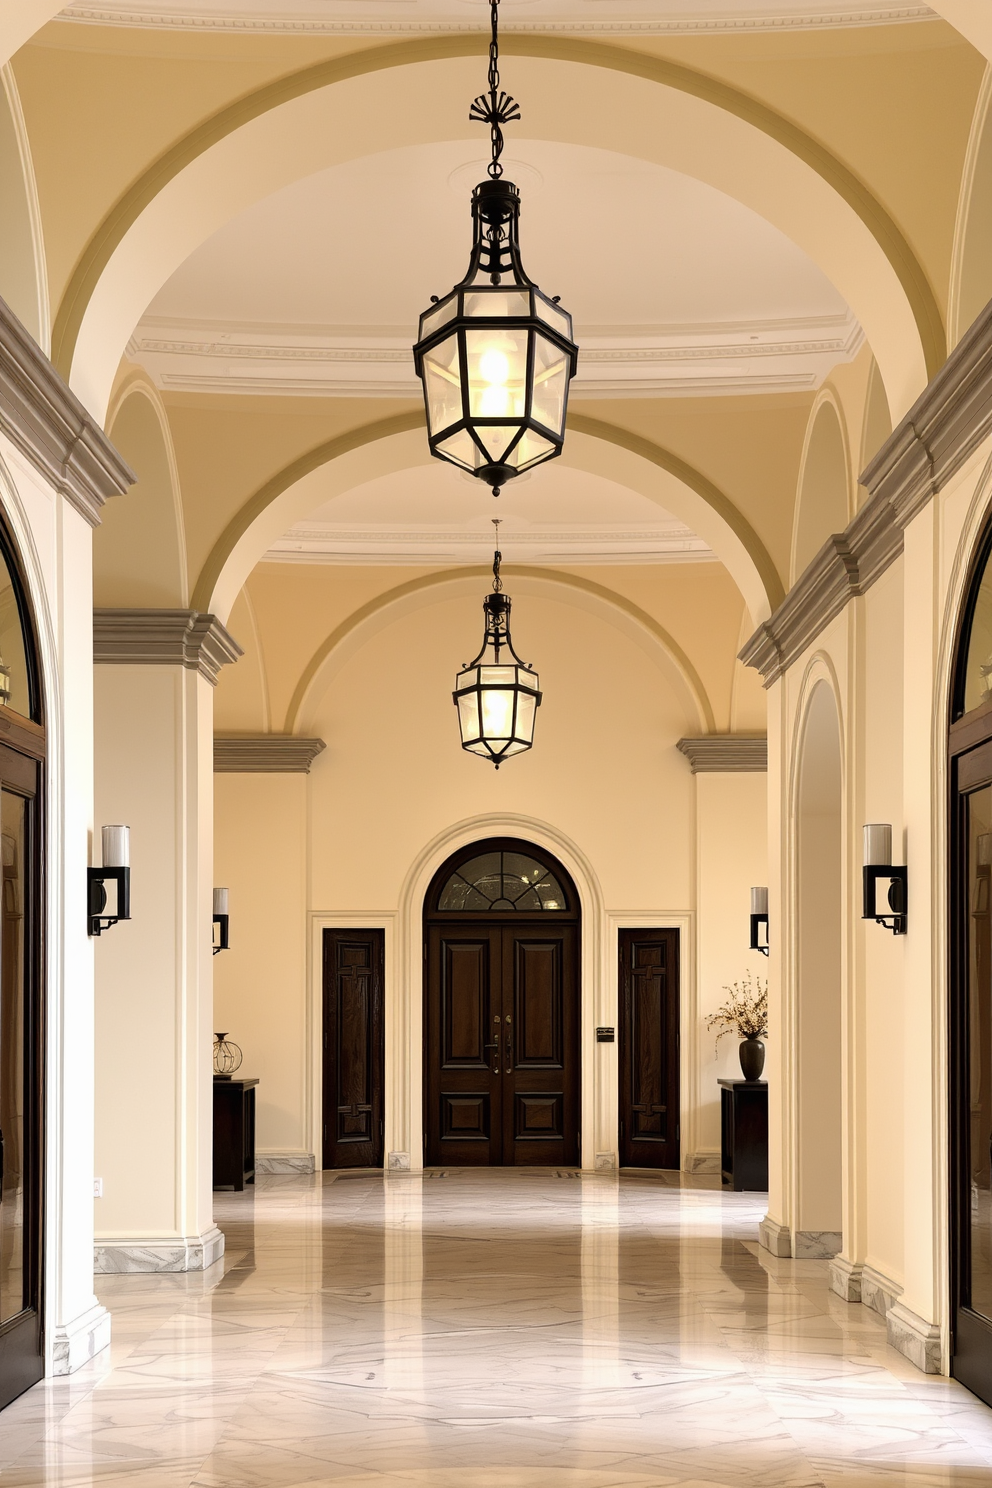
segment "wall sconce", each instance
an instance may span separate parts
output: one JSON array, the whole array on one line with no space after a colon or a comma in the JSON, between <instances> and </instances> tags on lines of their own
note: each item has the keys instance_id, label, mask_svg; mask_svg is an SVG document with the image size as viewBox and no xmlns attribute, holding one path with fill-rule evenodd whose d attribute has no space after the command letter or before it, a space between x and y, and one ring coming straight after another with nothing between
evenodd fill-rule
<instances>
[{"instance_id":1,"label":"wall sconce","mask_svg":"<svg viewBox=\"0 0 992 1488\"><path fill-rule=\"evenodd\" d=\"M872 919L890 929L898 936L907 932L907 867L892 865L892 828L890 824L865 824L864 829L863 905L863 918ZM888 910L878 911L877 886L880 880L889 884L887 896Z\"/></svg>"},{"instance_id":2,"label":"wall sconce","mask_svg":"<svg viewBox=\"0 0 992 1488\"><path fill-rule=\"evenodd\" d=\"M767 957L770 953L769 936L768 887L752 887L750 891L751 901L750 924L750 949L758 951ZM764 933L763 939L760 932L763 925Z\"/></svg>"},{"instance_id":3,"label":"wall sconce","mask_svg":"<svg viewBox=\"0 0 992 1488\"><path fill-rule=\"evenodd\" d=\"M229 891L227 887L213 889L213 924L218 927L217 939L212 948L214 955L229 948Z\"/></svg>"},{"instance_id":4,"label":"wall sconce","mask_svg":"<svg viewBox=\"0 0 992 1488\"><path fill-rule=\"evenodd\" d=\"M124 825L111 825L102 827L102 867L89 867L87 871L88 879L88 934L99 937L103 930L130 918L129 828ZM107 884L113 882L116 886L116 898L113 914L106 913L108 903Z\"/></svg>"}]
</instances>

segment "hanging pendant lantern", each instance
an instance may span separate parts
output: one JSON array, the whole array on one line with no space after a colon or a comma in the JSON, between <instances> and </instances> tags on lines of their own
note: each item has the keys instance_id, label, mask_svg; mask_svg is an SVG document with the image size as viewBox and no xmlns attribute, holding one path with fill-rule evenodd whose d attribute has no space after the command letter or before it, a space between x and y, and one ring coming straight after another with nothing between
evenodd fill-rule
<instances>
[{"instance_id":1,"label":"hanging pendant lantern","mask_svg":"<svg viewBox=\"0 0 992 1488\"><path fill-rule=\"evenodd\" d=\"M497 545L493 566L493 590L484 600L485 630L482 648L477 657L458 674L453 699L457 709L463 749L491 760L498 769L503 760L532 747L537 708L542 700L537 673L519 658L513 648L510 633L510 598L503 593L500 574L501 554ZM497 541L499 523L496 519Z\"/></svg>"},{"instance_id":2,"label":"hanging pendant lantern","mask_svg":"<svg viewBox=\"0 0 992 1488\"><path fill-rule=\"evenodd\" d=\"M502 179L503 124L520 119L518 104L498 87L498 0L490 0L492 27L488 92L474 100L469 119L490 124L492 153L488 179L475 188L472 199L474 240L466 278L421 316L418 342L413 350L417 374L423 380L430 453L471 473L492 486L494 496L514 476L562 453L569 384L576 371L578 350L573 338L571 316L530 281L521 264L518 234L520 196L516 185Z\"/></svg>"}]
</instances>

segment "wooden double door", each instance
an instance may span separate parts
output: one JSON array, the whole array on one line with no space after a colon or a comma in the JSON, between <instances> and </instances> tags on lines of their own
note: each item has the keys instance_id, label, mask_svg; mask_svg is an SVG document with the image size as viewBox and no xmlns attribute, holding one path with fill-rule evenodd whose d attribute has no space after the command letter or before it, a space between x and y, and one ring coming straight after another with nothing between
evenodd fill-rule
<instances>
[{"instance_id":1,"label":"wooden double door","mask_svg":"<svg viewBox=\"0 0 992 1488\"><path fill-rule=\"evenodd\" d=\"M556 921L551 913L526 919L499 914L498 921L429 923L426 927L425 1044L425 1162L429 1165L577 1165L580 1152L580 1092L578 923Z\"/></svg>"}]
</instances>

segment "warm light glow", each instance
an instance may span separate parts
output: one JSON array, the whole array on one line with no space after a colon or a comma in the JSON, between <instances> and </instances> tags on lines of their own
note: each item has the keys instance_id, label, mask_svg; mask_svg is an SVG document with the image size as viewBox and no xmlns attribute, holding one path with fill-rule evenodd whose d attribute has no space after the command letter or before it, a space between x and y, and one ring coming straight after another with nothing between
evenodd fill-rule
<instances>
[{"instance_id":1,"label":"warm light glow","mask_svg":"<svg viewBox=\"0 0 992 1488\"><path fill-rule=\"evenodd\" d=\"M513 732L513 707L514 695L511 690L485 688L482 693L483 736L491 740L511 738Z\"/></svg>"},{"instance_id":2,"label":"warm light glow","mask_svg":"<svg viewBox=\"0 0 992 1488\"><path fill-rule=\"evenodd\" d=\"M479 362L479 374L485 382L499 386L505 386L510 377L510 366L508 357L496 347L490 347L481 356Z\"/></svg>"}]
</instances>

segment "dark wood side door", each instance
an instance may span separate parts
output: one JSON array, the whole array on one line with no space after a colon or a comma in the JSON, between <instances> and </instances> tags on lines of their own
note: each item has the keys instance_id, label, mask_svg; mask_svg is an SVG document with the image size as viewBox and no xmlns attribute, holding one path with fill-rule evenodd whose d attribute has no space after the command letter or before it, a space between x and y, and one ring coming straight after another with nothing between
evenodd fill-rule
<instances>
[{"instance_id":1,"label":"dark wood side door","mask_svg":"<svg viewBox=\"0 0 992 1488\"><path fill-rule=\"evenodd\" d=\"M0 997L0 1409L44 1375L44 1359L41 1293L41 1206L43 1158L41 952L38 916L41 893L39 790L41 764L0 745Z\"/></svg>"},{"instance_id":2,"label":"dark wood side door","mask_svg":"<svg viewBox=\"0 0 992 1488\"><path fill-rule=\"evenodd\" d=\"M619 1141L621 1166L648 1168L678 1169L680 1165L679 1126L680 1096L679 1067L679 934L675 929L630 929L620 931L619 950Z\"/></svg>"},{"instance_id":3,"label":"dark wood side door","mask_svg":"<svg viewBox=\"0 0 992 1488\"><path fill-rule=\"evenodd\" d=\"M380 929L324 930L323 957L323 1168L382 1167L383 1163L384 1014L383 1010L384 932Z\"/></svg>"},{"instance_id":4,"label":"dark wood side door","mask_svg":"<svg viewBox=\"0 0 992 1488\"><path fill-rule=\"evenodd\" d=\"M578 927L573 923L549 924L546 916L538 923L430 924L427 931L425 999L425 1161L431 1165L576 1165L579 1159L580 1052L579 1045Z\"/></svg>"}]
</instances>

